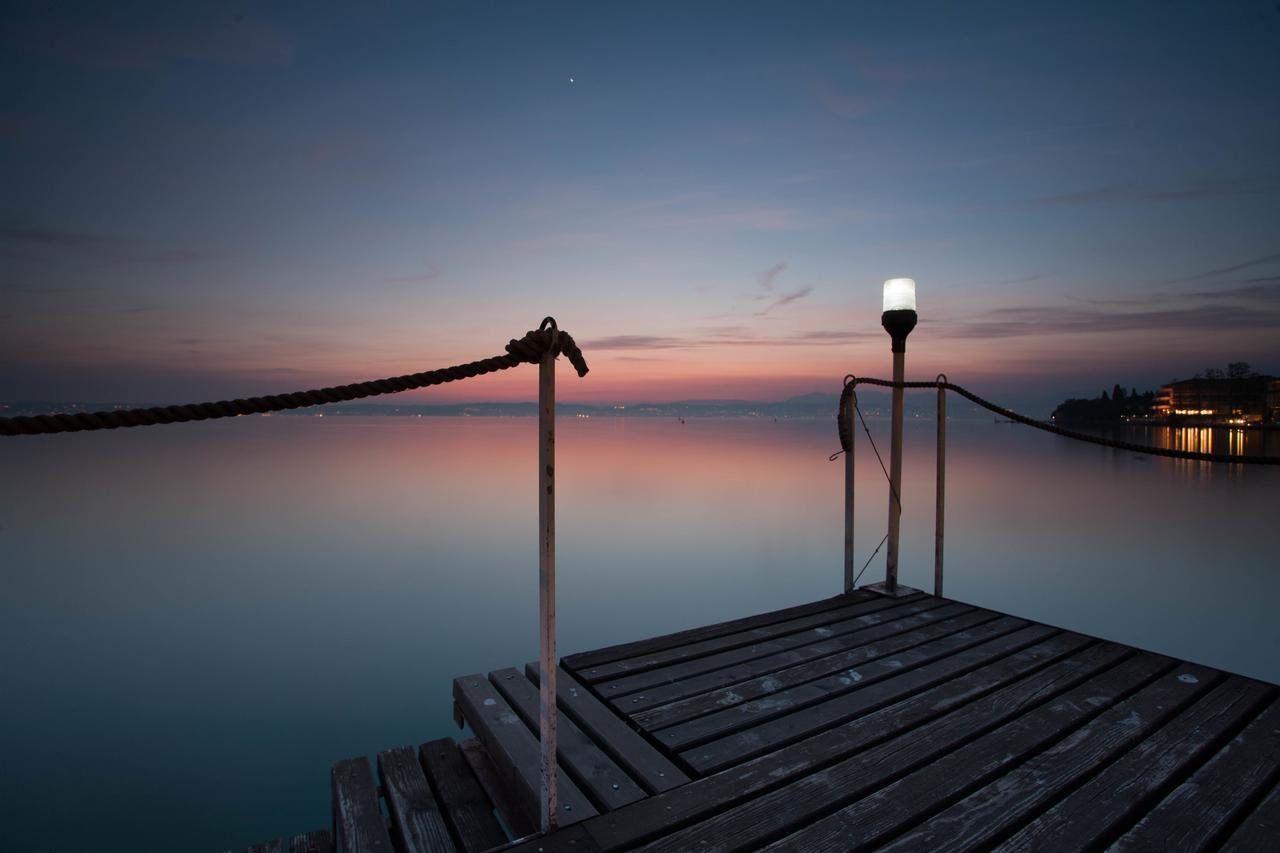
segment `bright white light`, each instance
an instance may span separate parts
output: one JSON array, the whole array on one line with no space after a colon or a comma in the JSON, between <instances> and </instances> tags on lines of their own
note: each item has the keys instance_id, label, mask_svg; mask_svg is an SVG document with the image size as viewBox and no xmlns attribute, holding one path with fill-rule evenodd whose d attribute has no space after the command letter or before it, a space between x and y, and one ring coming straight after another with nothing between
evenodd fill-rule
<instances>
[{"instance_id":1,"label":"bright white light","mask_svg":"<svg viewBox=\"0 0 1280 853\"><path fill-rule=\"evenodd\" d=\"M910 278L895 278L885 281L883 295L883 311L900 310L916 310L916 282Z\"/></svg>"}]
</instances>

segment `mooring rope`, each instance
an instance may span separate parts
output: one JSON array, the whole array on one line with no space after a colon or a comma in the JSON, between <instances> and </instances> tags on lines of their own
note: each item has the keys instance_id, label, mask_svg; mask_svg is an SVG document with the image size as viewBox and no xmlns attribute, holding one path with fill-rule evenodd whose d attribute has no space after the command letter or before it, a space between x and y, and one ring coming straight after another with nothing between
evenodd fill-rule
<instances>
[{"instance_id":1,"label":"mooring rope","mask_svg":"<svg viewBox=\"0 0 1280 853\"><path fill-rule=\"evenodd\" d=\"M1236 464L1280 465L1280 457L1272 457L1211 453L1163 448L1112 439L1086 433L1031 418L995 404L949 381L910 381L898 383L888 380L860 377L846 377L846 382L841 395L838 414L838 431L842 449L847 453L852 446L853 424L849 423L847 403L857 384L891 388L941 388L959 394L977 405L1013 421L1064 437L1134 453L1198 461L1221 462Z\"/></svg>"},{"instance_id":2,"label":"mooring rope","mask_svg":"<svg viewBox=\"0 0 1280 853\"><path fill-rule=\"evenodd\" d=\"M276 395L182 405L85 413L8 417L0 418L0 435L7 436L73 432L198 421L287 410L365 398L443 384L508 369L526 363L538 364L547 352L566 356L580 377L589 370L582 352L568 333L558 329L553 318L547 317L538 329L508 343L505 354L436 370L351 384Z\"/></svg>"}]
</instances>

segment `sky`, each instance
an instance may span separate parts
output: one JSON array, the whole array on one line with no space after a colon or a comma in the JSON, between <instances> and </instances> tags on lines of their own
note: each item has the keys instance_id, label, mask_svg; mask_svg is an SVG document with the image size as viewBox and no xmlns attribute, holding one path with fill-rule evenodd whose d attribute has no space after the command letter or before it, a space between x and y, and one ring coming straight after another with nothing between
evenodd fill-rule
<instances>
[{"instance_id":1,"label":"sky","mask_svg":"<svg viewBox=\"0 0 1280 853\"><path fill-rule=\"evenodd\" d=\"M1043 411L1067 396L1092 396L1115 383L1146 388L1237 359L1280 374L1280 4L1224 0L1210 3L636 3L630 4L6 3L0 18L0 399L177 402L288 391L424 370L492 355L550 314L580 342L593 369L583 380L562 369L561 399L595 403L727 398L771 400L839 388L844 374L887 376L891 354L878 318L884 278L915 277L921 321L908 342L908 378L948 377L990 398ZM535 371L518 370L404 397L427 402L533 399Z\"/></svg>"}]
</instances>

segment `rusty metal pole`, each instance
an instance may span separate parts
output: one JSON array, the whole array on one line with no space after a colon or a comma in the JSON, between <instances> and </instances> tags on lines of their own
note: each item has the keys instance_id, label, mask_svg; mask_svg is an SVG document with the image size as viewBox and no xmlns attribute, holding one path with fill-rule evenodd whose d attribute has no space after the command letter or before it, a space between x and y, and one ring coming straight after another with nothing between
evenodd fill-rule
<instances>
[{"instance_id":1,"label":"rusty metal pole","mask_svg":"<svg viewBox=\"0 0 1280 853\"><path fill-rule=\"evenodd\" d=\"M853 592L855 580L854 571L854 481L855 466L854 453L854 443L851 439L849 449L845 454L844 465L845 482L844 535L844 590L846 594ZM850 425L850 437L856 435L855 413L856 409L856 392L851 392L849 401L846 407L845 417Z\"/></svg>"},{"instance_id":2,"label":"rusty metal pole","mask_svg":"<svg viewBox=\"0 0 1280 853\"><path fill-rule=\"evenodd\" d=\"M936 503L934 595L941 598L943 594L944 509L945 479L946 404L945 389L942 384L948 382L945 374L939 374L936 380L939 384L937 410L938 423L937 428L937 444Z\"/></svg>"},{"instance_id":3,"label":"rusty metal pole","mask_svg":"<svg viewBox=\"0 0 1280 853\"><path fill-rule=\"evenodd\" d=\"M544 834L556 828L557 809L556 772L556 677L555 554L555 498L554 485L555 463L555 362L558 331L551 321L552 346L543 357L539 367L539 556L540 714L539 718L541 787L540 795L541 829Z\"/></svg>"},{"instance_id":4,"label":"rusty metal pole","mask_svg":"<svg viewBox=\"0 0 1280 853\"><path fill-rule=\"evenodd\" d=\"M903 441L904 390L901 384L904 380L905 368L905 347L895 347L893 354L893 379L895 386L892 391L890 485L885 587L890 596L896 592L898 576L900 520L901 512L901 489Z\"/></svg>"}]
</instances>

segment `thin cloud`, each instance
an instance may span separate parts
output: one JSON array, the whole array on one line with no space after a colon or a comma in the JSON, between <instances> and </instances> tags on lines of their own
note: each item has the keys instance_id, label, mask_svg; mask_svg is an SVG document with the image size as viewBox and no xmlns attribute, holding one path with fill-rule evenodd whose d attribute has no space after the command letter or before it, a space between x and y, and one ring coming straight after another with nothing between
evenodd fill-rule
<instances>
[{"instance_id":1,"label":"thin cloud","mask_svg":"<svg viewBox=\"0 0 1280 853\"><path fill-rule=\"evenodd\" d=\"M1242 279L1240 285L1209 290L1185 291L1166 290L1145 294L1140 297L1100 297L1084 298L1067 296L1072 301L1095 306L1111 306L1134 307L1148 306L1154 303L1221 301L1261 302L1280 301L1280 275Z\"/></svg>"},{"instance_id":2,"label":"thin cloud","mask_svg":"<svg viewBox=\"0 0 1280 853\"><path fill-rule=\"evenodd\" d=\"M1195 281L1223 276L1249 268L1280 261L1280 253L1255 258L1225 267L1207 271L1190 276L1168 280L1165 284L1181 283Z\"/></svg>"},{"instance_id":3,"label":"thin cloud","mask_svg":"<svg viewBox=\"0 0 1280 853\"><path fill-rule=\"evenodd\" d=\"M1195 299L1237 299L1267 301L1280 301L1280 277L1273 277L1265 279L1253 279L1253 281L1268 282L1224 289L1216 291L1202 291L1184 294L1184 298Z\"/></svg>"},{"instance_id":4,"label":"thin cloud","mask_svg":"<svg viewBox=\"0 0 1280 853\"><path fill-rule=\"evenodd\" d=\"M1258 193L1266 191L1270 181L1252 182L1239 182L1155 190L1135 187L1116 186L1104 187L1081 191L1043 196L1031 200L1032 204L1043 206L1076 206L1096 204L1160 204Z\"/></svg>"},{"instance_id":5,"label":"thin cloud","mask_svg":"<svg viewBox=\"0 0 1280 853\"><path fill-rule=\"evenodd\" d=\"M156 69L181 61L234 66L286 66L293 62L296 53L292 41L268 26L237 17L209 23L201 27L182 30L147 30L100 26L61 26L48 22L21 24L9 29L8 46L26 52L92 68L119 69Z\"/></svg>"},{"instance_id":6,"label":"thin cloud","mask_svg":"<svg viewBox=\"0 0 1280 853\"><path fill-rule=\"evenodd\" d=\"M941 337L979 339L1097 333L1181 331L1212 332L1233 332L1280 329L1280 311L1229 305L1203 305L1191 307L1148 311L1111 311L1053 306L1025 306L991 310L981 319L937 323L936 334Z\"/></svg>"},{"instance_id":7,"label":"thin cloud","mask_svg":"<svg viewBox=\"0 0 1280 853\"><path fill-rule=\"evenodd\" d=\"M1256 189L1224 188L1198 188L1146 193L1139 196L1139 200L1155 203L1171 202L1245 194L1260 191Z\"/></svg>"},{"instance_id":8,"label":"thin cloud","mask_svg":"<svg viewBox=\"0 0 1280 853\"><path fill-rule=\"evenodd\" d=\"M30 250L60 253L87 254L119 263L134 264L181 264L209 260L210 253L181 248L175 249L154 249L137 240L106 234L29 223L17 220L12 220L0 225L0 244L12 250Z\"/></svg>"},{"instance_id":9,"label":"thin cloud","mask_svg":"<svg viewBox=\"0 0 1280 853\"><path fill-rule=\"evenodd\" d=\"M242 369L240 372L258 375L309 375L315 372L311 370L287 367L258 367Z\"/></svg>"},{"instance_id":10,"label":"thin cloud","mask_svg":"<svg viewBox=\"0 0 1280 853\"><path fill-rule=\"evenodd\" d=\"M1098 189L1039 197L1032 200L1034 204L1046 206L1069 206L1122 201L1131 199L1133 195L1132 191L1124 189L1102 188Z\"/></svg>"},{"instance_id":11,"label":"thin cloud","mask_svg":"<svg viewBox=\"0 0 1280 853\"><path fill-rule=\"evenodd\" d=\"M761 274L759 282L761 286L764 290L772 292L777 278L787 267L787 263L777 263Z\"/></svg>"},{"instance_id":12,"label":"thin cloud","mask_svg":"<svg viewBox=\"0 0 1280 853\"><path fill-rule=\"evenodd\" d=\"M49 295L100 291L105 289L98 286L63 286L37 287L21 285L7 285L0 285L0 292L15 294Z\"/></svg>"},{"instance_id":13,"label":"thin cloud","mask_svg":"<svg viewBox=\"0 0 1280 853\"><path fill-rule=\"evenodd\" d=\"M883 332L877 331L820 330L800 332L790 336L793 340L801 342L841 344L868 339L882 339Z\"/></svg>"},{"instance_id":14,"label":"thin cloud","mask_svg":"<svg viewBox=\"0 0 1280 853\"><path fill-rule=\"evenodd\" d=\"M728 333L712 328L688 337L636 335L621 335L601 338L580 342L584 351L623 351L736 347L773 347L841 345L870 338L880 339L884 334L878 331L836 330L810 330L772 336L753 336L742 330Z\"/></svg>"},{"instance_id":15,"label":"thin cloud","mask_svg":"<svg viewBox=\"0 0 1280 853\"><path fill-rule=\"evenodd\" d=\"M756 312L754 316L759 317L766 316L774 310L802 299L810 295L813 291L813 287L805 287L796 291L784 294L778 298L762 311Z\"/></svg>"},{"instance_id":16,"label":"thin cloud","mask_svg":"<svg viewBox=\"0 0 1280 853\"><path fill-rule=\"evenodd\" d=\"M17 222L11 222L0 227L0 241L12 243L24 243L59 247L78 248L92 248L121 245L123 241L104 235L66 229L39 226Z\"/></svg>"},{"instance_id":17,"label":"thin cloud","mask_svg":"<svg viewBox=\"0 0 1280 853\"><path fill-rule=\"evenodd\" d=\"M697 344L683 339L671 337L640 335L619 335L583 341L580 346L586 351L599 350L604 351L683 348Z\"/></svg>"}]
</instances>

